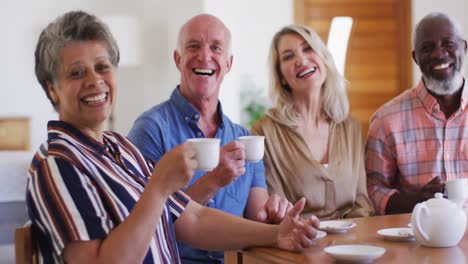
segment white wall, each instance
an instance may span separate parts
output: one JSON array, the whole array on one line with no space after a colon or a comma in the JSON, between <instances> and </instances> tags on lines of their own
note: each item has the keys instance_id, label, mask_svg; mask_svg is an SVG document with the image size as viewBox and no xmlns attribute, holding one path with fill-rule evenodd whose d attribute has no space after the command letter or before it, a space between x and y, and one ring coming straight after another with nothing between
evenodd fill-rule
<instances>
[{"instance_id":1,"label":"white wall","mask_svg":"<svg viewBox=\"0 0 468 264\"><path fill-rule=\"evenodd\" d=\"M65 6L59 1L46 0L36 1L20 0L13 3L9 1L3 4L0 19L0 29L2 33L2 42L6 43L6 48L1 48L0 50L3 60L0 64L0 73L2 101L0 105L0 116L22 116L31 117L31 143L33 147L46 138L46 122L50 119L56 119L56 115L40 86L35 78L34 71L34 50L40 30L51 20L51 14L58 14L70 8ZM70 1L66 4L69 6L77 5L77 1Z\"/></svg>"},{"instance_id":2,"label":"white wall","mask_svg":"<svg viewBox=\"0 0 468 264\"><path fill-rule=\"evenodd\" d=\"M248 78L250 88L254 87L265 91L265 96L267 95L268 77L268 68L267 61L270 43L272 37L281 27L293 23L293 6L292 1L278 0L274 1L268 0L241 0L233 1L205 0L205 11L221 18L231 30L234 59L232 71L226 76L220 95L220 99L225 110L234 121L239 122L241 119L241 109L238 108L241 104L240 91Z\"/></svg>"},{"instance_id":3,"label":"white wall","mask_svg":"<svg viewBox=\"0 0 468 264\"><path fill-rule=\"evenodd\" d=\"M3 2L0 11L0 28L3 37L0 43L0 56L4 59L0 65L0 73L2 101L0 105L0 116L28 116L32 118L32 130L31 143L34 150L46 137L46 120L57 118L35 77L33 52L40 31L52 20L66 11L80 9L102 16L128 14L140 18L142 35L141 39L142 59L141 65L133 67L121 67L118 74L119 94L115 111L115 129L126 134L136 116L146 109L168 98L172 90L179 83L179 76L172 57L178 30L183 23L195 14L210 13L220 17L232 31L234 60L232 71L227 75L221 89L220 97L226 113L235 121L240 122L240 102L239 93L246 79L250 80L252 86L266 90L268 83L267 56L271 37L280 27L293 22L293 0L233 0L229 1L209 0L82 0L18 0ZM433 11L442 11L456 18L462 25L466 36L468 36L468 19L464 14L468 4L466 0L413 0L413 25L426 14ZM415 80L419 79L419 69L414 68Z\"/></svg>"},{"instance_id":4,"label":"white wall","mask_svg":"<svg viewBox=\"0 0 468 264\"><path fill-rule=\"evenodd\" d=\"M267 79L266 63L269 41L274 31L280 27L293 22L292 0L266 0L250 1L246 0L226 1L204 0L136 0L132 1L120 0L19 0L3 2L0 11L0 29L3 35L0 45L0 56L7 59L0 64L0 78L3 82L1 88L3 101L0 105L0 116L28 116L32 118L31 129L31 145L34 150L46 137L46 121L58 118L34 76L34 50L40 30L59 15L70 10L81 9L102 16L127 14L138 17L141 24L141 38L142 60L140 65L131 67L120 67L118 75L119 92L115 112L115 130L126 134L137 116L146 109L168 98L173 89L179 83L179 75L172 58L178 30L183 23L194 15L201 13L211 13L220 17L232 29L234 48L234 63L232 71L224 80L220 97L225 111L233 120L238 122L240 114L239 99L239 91L243 74L248 73L259 86L266 87ZM267 5L269 12L264 12Z\"/></svg>"},{"instance_id":5,"label":"white wall","mask_svg":"<svg viewBox=\"0 0 468 264\"><path fill-rule=\"evenodd\" d=\"M220 97L225 113L236 122L240 122L241 108L240 110L239 96L244 76L248 74L259 88L267 89L267 69L266 64L269 45L272 35L282 26L293 22L292 0L263 0L251 1L247 0L227 1L210 0L198 1L177 0L165 1L153 1L147 0L148 5L143 9L143 15L146 34L144 34L144 53L149 56L142 67L143 72L141 73L143 90L139 96L134 94L137 89L130 84L139 79L136 73L120 80L120 94L115 113L116 119L115 129L126 134L139 113L158 103L167 99L172 91L179 82L179 73L173 61L173 54L179 29L186 21L195 15L202 13L209 13L217 16L230 28L232 35L234 62L231 72L225 77L220 93ZM273 6L266 13L265 6ZM121 73L130 71L124 68L120 70ZM125 82L129 82L127 87L121 88ZM258 20L258 15L262 13L262 20Z\"/></svg>"},{"instance_id":6,"label":"white wall","mask_svg":"<svg viewBox=\"0 0 468 264\"><path fill-rule=\"evenodd\" d=\"M413 0L412 5L412 11L413 31L416 24L426 15L432 12L440 12L445 13L456 20L461 26L466 40L468 37L468 18L466 15L468 8L468 0ZM416 84L419 80L421 75L420 70L414 62L413 64L413 78L413 83ZM468 76L468 69L466 61L467 57L465 59L465 76Z\"/></svg>"}]
</instances>

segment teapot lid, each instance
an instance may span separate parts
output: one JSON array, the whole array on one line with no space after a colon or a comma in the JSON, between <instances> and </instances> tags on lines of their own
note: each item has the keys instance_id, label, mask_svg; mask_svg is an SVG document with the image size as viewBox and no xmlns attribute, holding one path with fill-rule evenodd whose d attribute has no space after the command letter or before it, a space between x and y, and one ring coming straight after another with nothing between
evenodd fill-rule
<instances>
[{"instance_id":1,"label":"teapot lid","mask_svg":"<svg viewBox=\"0 0 468 264\"><path fill-rule=\"evenodd\" d=\"M425 202L428 207L443 207L452 206L456 206L456 204L449 200L443 197L443 194L439 192L437 192L436 194L435 192L434 198L429 199Z\"/></svg>"}]
</instances>

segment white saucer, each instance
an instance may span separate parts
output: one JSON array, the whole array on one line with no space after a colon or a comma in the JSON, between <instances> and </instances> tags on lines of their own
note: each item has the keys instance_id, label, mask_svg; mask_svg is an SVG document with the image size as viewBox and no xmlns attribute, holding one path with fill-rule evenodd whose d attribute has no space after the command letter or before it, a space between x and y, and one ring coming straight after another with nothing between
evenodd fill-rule
<instances>
[{"instance_id":1,"label":"white saucer","mask_svg":"<svg viewBox=\"0 0 468 264\"><path fill-rule=\"evenodd\" d=\"M335 246L331 246L324 248L324 251L339 261L356 262L369 262L373 260L382 256L386 252L385 248L373 246L363 245L337 245Z\"/></svg>"},{"instance_id":2,"label":"white saucer","mask_svg":"<svg viewBox=\"0 0 468 264\"><path fill-rule=\"evenodd\" d=\"M318 229L324 231L331 233L340 233L345 232L349 229L354 228L356 225L353 221L349 220L333 220L329 221L321 221Z\"/></svg>"},{"instance_id":3,"label":"white saucer","mask_svg":"<svg viewBox=\"0 0 468 264\"><path fill-rule=\"evenodd\" d=\"M414 234L412 228L390 228L386 229L382 229L377 231L377 234L381 235L384 239L388 240L397 241L410 241L415 239Z\"/></svg>"},{"instance_id":4,"label":"white saucer","mask_svg":"<svg viewBox=\"0 0 468 264\"><path fill-rule=\"evenodd\" d=\"M327 235L327 233L323 231L319 230L317 230L317 234L315 238L313 239L312 240L312 241L316 241L321 239Z\"/></svg>"}]
</instances>

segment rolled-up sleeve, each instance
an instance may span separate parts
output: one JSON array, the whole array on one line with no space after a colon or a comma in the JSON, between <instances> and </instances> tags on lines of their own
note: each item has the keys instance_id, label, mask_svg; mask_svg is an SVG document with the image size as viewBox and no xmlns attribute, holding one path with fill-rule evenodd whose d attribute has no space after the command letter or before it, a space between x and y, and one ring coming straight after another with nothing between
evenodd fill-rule
<instances>
[{"instance_id":1,"label":"rolled-up sleeve","mask_svg":"<svg viewBox=\"0 0 468 264\"><path fill-rule=\"evenodd\" d=\"M365 162L367 178L367 188L368 194L374 205L378 214L385 214L385 209L390 196L394 194L397 190L393 188L391 184L395 178L397 167L396 161L393 154L392 155L391 145L388 141L388 139L384 124L379 116L374 115L371 120L368 133L365 151Z\"/></svg>"}]
</instances>

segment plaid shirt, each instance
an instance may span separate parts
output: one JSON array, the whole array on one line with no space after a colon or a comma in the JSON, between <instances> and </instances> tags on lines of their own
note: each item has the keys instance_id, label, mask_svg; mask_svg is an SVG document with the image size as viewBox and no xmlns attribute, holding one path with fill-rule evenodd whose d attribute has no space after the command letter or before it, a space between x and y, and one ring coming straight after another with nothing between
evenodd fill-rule
<instances>
[{"instance_id":1,"label":"plaid shirt","mask_svg":"<svg viewBox=\"0 0 468 264\"><path fill-rule=\"evenodd\" d=\"M434 178L440 176L443 181L458 178L468 178L468 110L467 106L468 100L468 91L464 89L462 93L461 106L451 117L446 118L435 98L427 91L422 80L417 86L404 92L378 109L371 119L365 151L368 193L376 208L377 213L384 214L389 197L400 190L415 191L420 189Z\"/></svg>"}]
</instances>

